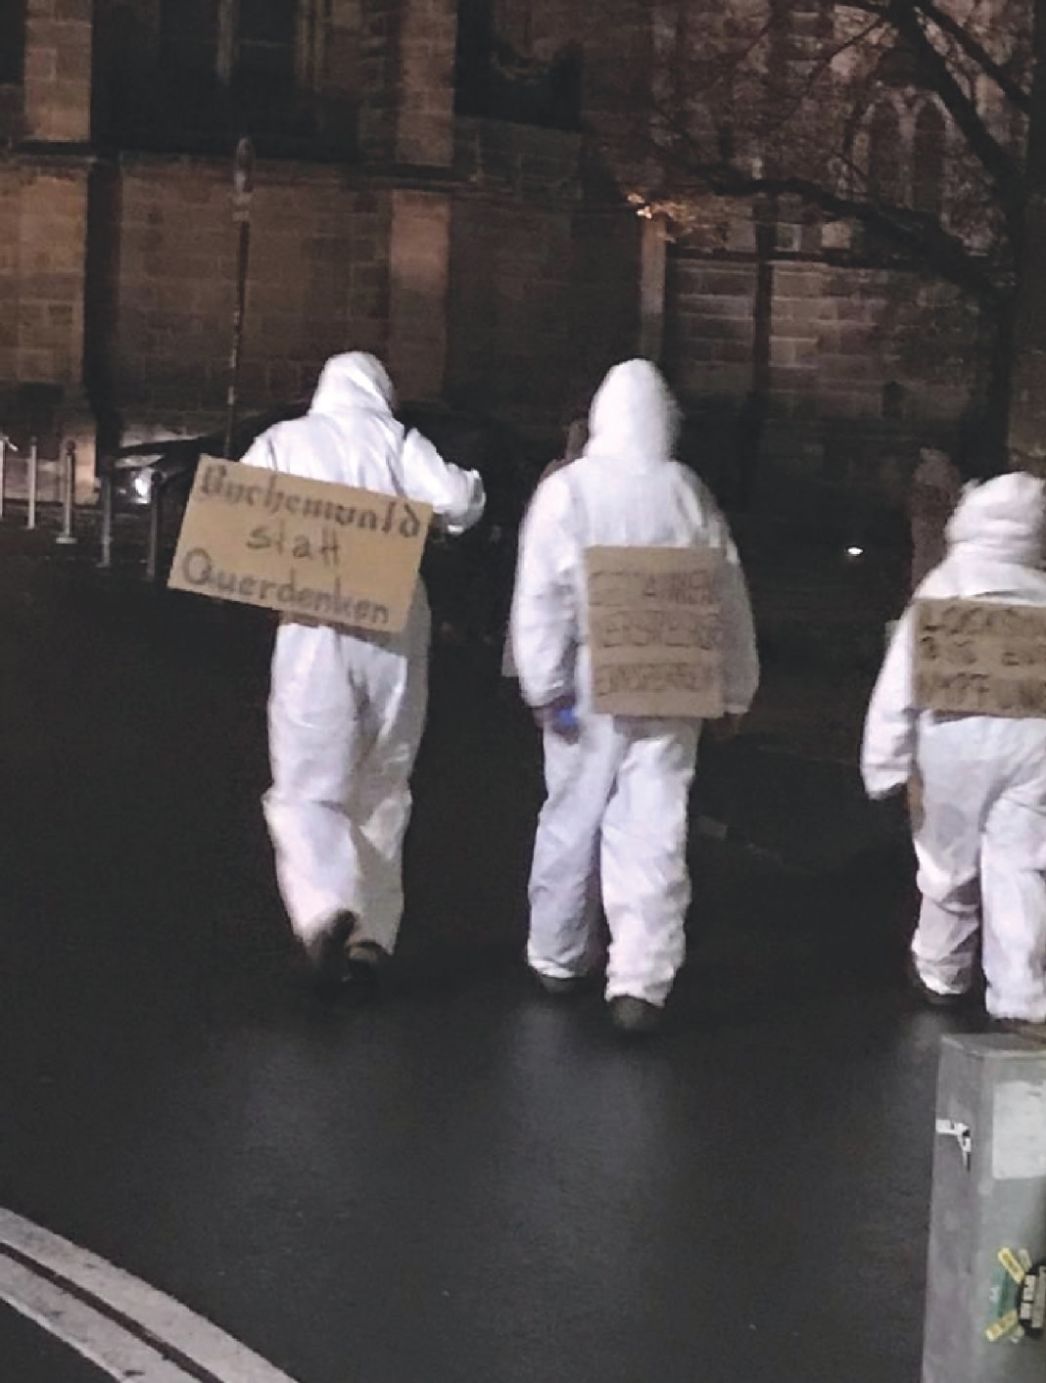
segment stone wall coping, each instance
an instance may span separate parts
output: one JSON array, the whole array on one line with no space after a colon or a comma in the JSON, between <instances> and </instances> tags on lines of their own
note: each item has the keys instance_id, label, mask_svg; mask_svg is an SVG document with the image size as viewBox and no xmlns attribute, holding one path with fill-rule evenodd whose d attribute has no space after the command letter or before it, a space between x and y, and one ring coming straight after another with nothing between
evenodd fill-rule
<instances>
[{"instance_id":1,"label":"stone wall coping","mask_svg":"<svg viewBox=\"0 0 1046 1383\"><path fill-rule=\"evenodd\" d=\"M43 165L50 167L64 167L80 170L93 166L98 160L98 152L86 143L64 143L45 141L19 141L0 148L0 165L6 163L16 166L35 167Z\"/></svg>"}]
</instances>

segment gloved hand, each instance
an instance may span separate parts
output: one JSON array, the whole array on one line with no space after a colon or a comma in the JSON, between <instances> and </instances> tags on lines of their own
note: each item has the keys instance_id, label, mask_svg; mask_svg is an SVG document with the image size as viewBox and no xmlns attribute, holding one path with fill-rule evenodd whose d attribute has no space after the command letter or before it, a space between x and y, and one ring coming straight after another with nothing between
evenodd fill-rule
<instances>
[{"instance_id":1,"label":"gloved hand","mask_svg":"<svg viewBox=\"0 0 1046 1383\"><path fill-rule=\"evenodd\" d=\"M726 743L735 738L739 731L744 718L742 714L728 712L718 719L706 721L706 728L711 738L714 743Z\"/></svg>"},{"instance_id":2,"label":"gloved hand","mask_svg":"<svg viewBox=\"0 0 1046 1383\"><path fill-rule=\"evenodd\" d=\"M576 713L575 698L571 695L558 698L553 702L541 707L535 708L535 718L540 728L549 730L572 744L579 738L580 728Z\"/></svg>"}]
</instances>

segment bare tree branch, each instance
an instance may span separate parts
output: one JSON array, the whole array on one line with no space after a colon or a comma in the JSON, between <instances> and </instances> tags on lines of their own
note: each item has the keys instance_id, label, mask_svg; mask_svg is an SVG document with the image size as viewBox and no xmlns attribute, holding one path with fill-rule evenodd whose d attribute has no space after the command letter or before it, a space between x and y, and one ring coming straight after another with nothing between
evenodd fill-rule
<instances>
[{"instance_id":1,"label":"bare tree branch","mask_svg":"<svg viewBox=\"0 0 1046 1383\"><path fill-rule=\"evenodd\" d=\"M731 81L737 72L766 40L780 21L777 15L771 14L754 32L751 38L738 48L717 58L714 75L704 86L691 91L690 95L707 95L723 83ZM681 75L677 72L677 85L681 79ZM679 50L682 56L682 45Z\"/></svg>"},{"instance_id":2,"label":"bare tree branch","mask_svg":"<svg viewBox=\"0 0 1046 1383\"><path fill-rule=\"evenodd\" d=\"M1031 107L1031 93L1021 86L976 38L963 22L951 15L934 0L900 0L900 4L892 4L887 0L838 0L838 8L858 11L893 21L895 16L890 12L902 7L921 15L955 42L958 47L1005 95L1020 112L1027 114Z\"/></svg>"},{"instance_id":3,"label":"bare tree branch","mask_svg":"<svg viewBox=\"0 0 1046 1383\"><path fill-rule=\"evenodd\" d=\"M920 261L941 276L991 304L1001 302L1005 294L987 266L975 257L961 240L949 233L934 216L909 208L843 194L812 179L793 175L769 176L750 173L730 163L690 161L685 169L696 193L702 191L725 197L792 196L835 219L856 221L885 238L906 255ZM677 200L682 189L674 182L672 197Z\"/></svg>"},{"instance_id":4,"label":"bare tree branch","mask_svg":"<svg viewBox=\"0 0 1046 1383\"><path fill-rule=\"evenodd\" d=\"M1020 167L1005 148L992 135L976 106L961 89L945 58L931 42L923 26L919 9L922 0L891 0L888 16L900 35L910 43L932 87L964 136L971 151L982 165L996 187L1012 240L1017 245L1020 240L1024 202L1024 185Z\"/></svg>"},{"instance_id":5,"label":"bare tree branch","mask_svg":"<svg viewBox=\"0 0 1046 1383\"><path fill-rule=\"evenodd\" d=\"M799 91L789 96L791 107L782 114L774 115L773 124L777 127L786 124L797 114L817 83L831 68L837 59L852 49L857 47L886 25L886 17L880 16L871 20L867 25L833 45L829 46L806 77Z\"/></svg>"},{"instance_id":6,"label":"bare tree branch","mask_svg":"<svg viewBox=\"0 0 1046 1383\"><path fill-rule=\"evenodd\" d=\"M1027 115L1031 109L1031 96L992 56L965 26L931 0L914 0L918 8L931 23L954 41L961 51L978 66L985 75L989 77L1019 111Z\"/></svg>"}]
</instances>

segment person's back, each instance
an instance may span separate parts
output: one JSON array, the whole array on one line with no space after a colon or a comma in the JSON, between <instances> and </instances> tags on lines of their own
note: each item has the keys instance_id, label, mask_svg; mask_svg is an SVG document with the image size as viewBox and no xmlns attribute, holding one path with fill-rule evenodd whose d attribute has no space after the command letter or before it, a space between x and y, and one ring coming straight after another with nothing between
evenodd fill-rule
<instances>
[{"instance_id":1,"label":"person's back","mask_svg":"<svg viewBox=\"0 0 1046 1383\"><path fill-rule=\"evenodd\" d=\"M406 430L393 414L394 392L387 372L376 358L360 351L332 357L323 369L307 416L275 425L259 438L242 460L246 463L284 471L300 476L392 495L400 495L430 503L452 533L469 527L483 511L483 489L473 474L448 467L430 442L416 430Z\"/></svg>"},{"instance_id":2,"label":"person's back","mask_svg":"<svg viewBox=\"0 0 1046 1383\"><path fill-rule=\"evenodd\" d=\"M871 797L885 797L917 775L923 803L913 825L923 903L911 955L916 979L931 1002L947 1003L961 999L971 988L983 910L983 958L989 1011L997 1017L1046 1023L1046 720L982 715L946 715L918 708L914 695L914 605L921 599L956 599L1046 606L1046 574L1041 569L1046 516L1043 481L1017 472L967 489L947 526L948 553L920 585L893 638L869 706L862 751L862 773Z\"/></svg>"},{"instance_id":3,"label":"person's back","mask_svg":"<svg viewBox=\"0 0 1046 1383\"><path fill-rule=\"evenodd\" d=\"M403 908L401 850L411 806L409 780L424 724L429 617L420 579L405 630L397 635L370 634L311 621L283 620L276 639L269 706L269 738L273 780L264 808L276 854L278 881L291 922L321 985L329 988L370 974L394 949ZM481 515L485 496L479 476L447 464L423 435L405 431L393 415L393 387L380 361L362 352L333 357L324 367L308 417L276 425L257 440L243 461L304 477L427 502L452 533L466 528Z\"/></svg>"},{"instance_id":4,"label":"person's back","mask_svg":"<svg viewBox=\"0 0 1046 1383\"><path fill-rule=\"evenodd\" d=\"M717 543L722 527L714 501L696 476L672 458L673 438L677 425L677 408L661 377L642 361L629 361L612 369L593 404L589 436L582 455L565 471L555 473L569 489L575 503L580 544L690 546L697 542Z\"/></svg>"},{"instance_id":5,"label":"person's back","mask_svg":"<svg viewBox=\"0 0 1046 1383\"><path fill-rule=\"evenodd\" d=\"M525 521L512 617L512 638L523 695L543 722L547 797L538 826L530 884L531 920L527 960L548 993L570 993L592 967L600 893L611 935L606 992L614 1023L625 1031L646 1031L657 1022L685 952L683 924L690 894L686 862L687 808L700 730L699 720L617 717L593 712L590 696L584 553L591 546L714 547L722 551L721 584L726 709L734 715L745 712L756 688L758 669L748 597L725 522L700 482L671 458L677 420L677 408L659 372L647 361L631 361L612 368L594 400L585 455L540 483Z\"/></svg>"},{"instance_id":6,"label":"person's back","mask_svg":"<svg viewBox=\"0 0 1046 1383\"><path fill-rule=\"evenodd\" d=\"M746 711L757 685L758 668L747 593L729 530L711 494L697 476L671 457L678 424L678 408L660 373L646 361L634 360L613 367L593 401L588 441L582 457L543 480L532 502L526 526L556 534L556 543L532 542L521 558L518 589L525 593L532 584L551 589L570 583L576 636L583 642L587 625L584 550L593 546L701 547L722 552L721 594L725 640L724 669L727 710L732 714ZM524 694L530 705L548 704L564 692L564 659L573 651L557 632L564 612L555 626L549 626L547 603L517 599L513 620L513 643Z\"/></svg>"}]
</instances>

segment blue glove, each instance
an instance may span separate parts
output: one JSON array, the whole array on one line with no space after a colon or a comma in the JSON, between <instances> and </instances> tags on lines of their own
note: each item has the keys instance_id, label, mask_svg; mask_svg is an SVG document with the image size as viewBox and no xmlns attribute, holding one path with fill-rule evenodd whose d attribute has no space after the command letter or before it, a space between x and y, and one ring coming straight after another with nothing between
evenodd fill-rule
<instances>
[{"instance_id":1,"label":"blue glove","mask_svg":"<svg viewBox=\"0 0 1046 1383\"><path fill-rule=\"evenodd\" d=\"M571 703L564 705L559 705L553 710L549 718L549 723L554 732L565 737L571 737L576 736L580 728L575 705Z\"/></svg>"}]
</instances>

